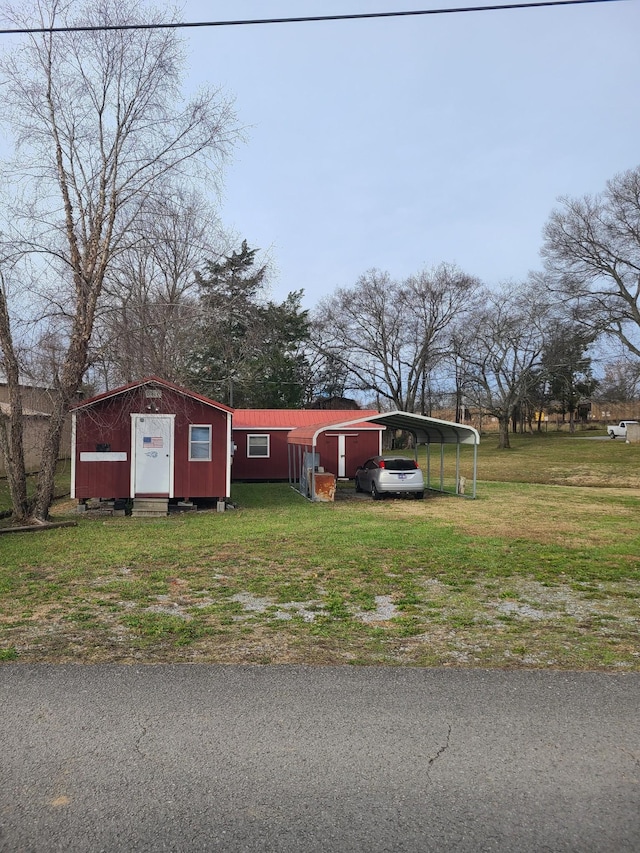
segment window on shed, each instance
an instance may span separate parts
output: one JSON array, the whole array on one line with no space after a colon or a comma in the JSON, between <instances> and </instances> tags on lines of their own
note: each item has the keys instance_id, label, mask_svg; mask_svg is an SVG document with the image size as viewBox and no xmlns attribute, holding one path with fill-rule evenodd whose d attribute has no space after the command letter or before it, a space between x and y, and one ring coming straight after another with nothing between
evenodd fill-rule
<instances>
[{"instance_id":1,"label":"window on shed","mask_svg":"<svg viewBox=\"0 0 640 853\"><path fill-rule=\"evenodd\" d=\"M247 456L250 458L267 458L270 454L270 436L267 434L255 434L247 436Z\"/></svg>"},{"instance_id":2,"label":"window on shed","mask_svg":"<svg viewBox=\"0 0 640 853\"><path fill-rule=\"evenodd\" d=\"M211 425L190 425L189 430L189 461L211 461Z\"/></svg>"}]
</instances>

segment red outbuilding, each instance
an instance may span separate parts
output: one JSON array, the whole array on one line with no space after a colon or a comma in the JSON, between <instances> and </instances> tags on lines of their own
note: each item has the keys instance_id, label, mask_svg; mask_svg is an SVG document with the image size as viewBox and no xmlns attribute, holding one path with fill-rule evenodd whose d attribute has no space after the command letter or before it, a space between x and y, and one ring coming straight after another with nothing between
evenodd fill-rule
<instances>
[{"instance_id":1,"label":"red outbuilding","mask_svg":"<svg viewBox=\"0 0 640 853\"><path fill-rule=\"evenodd\" d=\"M235 409L233 417L233 441L235 446L233 461L233 479L246 481L269 480L288 480L291 475L290 463L289 436L299 430L306 430L313 434L319 429L323 430L316 449L319 457L315 464L339 478L353 478L357 467L367 459L381 453L381 436L384 426L370 422L354 423L356 418L377 415L377 410L307 410ZM339 424L350 421L350 427L331 429L332 424Z\"/></svg>"},{"instance_id":2,"label":"red outbuilding","mask_svg":"<svg viewBox=\"0 0 640 853\"><path fill-rule=\"evenodd\" d=\"M186 501L196 498L225 500L230 497L231 467L231 408L156 377L150 377L82 401L72 408L72 473L71 494L81 502L91 498L130 499L142 506L147 499L158 501L166 507L170 498Z\"/></svg>"}]
</instances>

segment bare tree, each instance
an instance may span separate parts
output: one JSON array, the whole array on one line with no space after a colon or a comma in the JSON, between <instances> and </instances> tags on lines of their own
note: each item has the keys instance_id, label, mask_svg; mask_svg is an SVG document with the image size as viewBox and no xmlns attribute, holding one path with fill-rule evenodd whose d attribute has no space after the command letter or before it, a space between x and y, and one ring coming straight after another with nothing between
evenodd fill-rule
<instances>
[{"instance_id":1,"label":"bare tree","mask_svg":"<svg viewBox=\"0 0 640 853\"><path fill-rule=\"evenodd\" d=\"M482 307L478 310L469 326L464 346L459 340L460 356L465 362L465 395L484 412L497 418L499 425L499 448L509 449L509 424L517 407L526 397L534 372L539 368L544 348L547 313L547 304L536 299L530 288L505 285L501 290L485 292Z\"/></svg>"},{"instance_id":2,"label":"bare tree","mask_svg":"<svg viewBox=\"0 0 640 853\"><path fill-rule=\"evenodd\" d=\"M628 354L621 354L604 364L604 375L598 387L598 396L602 401L626 403L638 401L640 397L640 361L630 358Z\"/></svg>"},{"instance_id":3,"label":"bare tree","mask_svg":"<svg viewBox=\"0 0 640 853\"><path fill-rule=\"evenodd\" d=\"M165 198L152 200L136 228L135 241L116 257L106 279L96 322L96 332L90 358L105 387L133 381L141 376L156 375L181 384L187 381L190 359L202 312L198 304L198 287L195 272L207 257L219 255L226 248L223 233L209 204L196 193L187 195L178 188Z\"/></svg>"},{"instance_id":4,"label":"bare tree","mask_svg":"<svg viewBox=\"0 0 640 853\"><path fill-rule=\"evenodd\" d=\"M617 175L608 182L604 191L600 195L560 199L561 207L552 213L545 227L542 253L549 275L548 283L563 299L568 300L577 319L592 332L605 332L622 342L629 352L640 359L640 166Z\"/></svg>"},{"instance_id":5,"label":"bare tree","mask_svg":"<svg viewBox=\"0 0 640 853\"><path fill-rule=\"evenodd\" d=\"M424 271L401 282L393 281L388 273L373 269L361 277L353 288L340 288L332 296L320 303L315 315L314 328L314 346L334 364L340 364L351 379L347 387L376 394L400 410L414 411L418 408L425 410L429 376L443 360L449 349L449 335L454 321L470 308L479 285L478 280L450 265L442 264L433 269Z\"/></svg>"},{"instance_id":6,"label":"bare tree","mask_svg":"<svg viewBox=\"0 0 640 853\"><path fill-rule=\"evenodd\" d=\"M26 471L24 455L23 408L20 378L19 360L12 339L7 299L7 278L4 270L0 269L0 349L2 353L2 365L7 382L9 394L8 410L0 410L0 451L7 474L14 515L17 521L23 521L28 516L28 506L26 482Z\"/></svg>"},{"instance_id":7,"label":"bare tree","mask_svg":"<svg viewBox=\"0 0 640 853\"><path fill-rule=\"evenodd\" d=\"M186 103L180 97L181 55L175 30L126 29L52 33L52 27L82 25L105 26L147 24L154 19L144 3L131 0L97 0L84 5L74 0L37 0L29 9L7 10L5 14L17 25L42 27L50 31L32 34L1 62L5 86L3 107L15 137L13 209L8 212L8 239L16 249L40 259L39 287L31 296L42 305L43 316L59 314L64 317L67 339L66 353L55 381L58 391L44 448L33 514L34 520L46 520L53 497L55 466L66 412L83 379L96 312L106 279L118 256L129 244L137 223L152 201L160 199L170 180L175 183L215 173L235 134L232 112L218 92L202 92Z\"/></svg>"}]
</instances>

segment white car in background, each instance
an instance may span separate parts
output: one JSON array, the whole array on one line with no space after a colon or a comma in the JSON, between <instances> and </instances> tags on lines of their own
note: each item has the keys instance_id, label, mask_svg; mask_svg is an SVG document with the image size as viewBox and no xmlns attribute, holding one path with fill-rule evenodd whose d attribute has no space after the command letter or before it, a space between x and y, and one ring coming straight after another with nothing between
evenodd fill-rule
<instances>
[{"instance_id":1,"label":"white car in background","mask_svg":"<svg viewBox=\"0 0 640 853\"><path fill-rule=\"evenodd\" d=\"M367 461L357 469L355 476L355 488L357 492L369 492L375 500L381 499L385 494L413 494L416 499L422 499L424 495L424 481L423 474L417 462L410 458L394 456L375 456Z\"/></svg>"}]
</instances>

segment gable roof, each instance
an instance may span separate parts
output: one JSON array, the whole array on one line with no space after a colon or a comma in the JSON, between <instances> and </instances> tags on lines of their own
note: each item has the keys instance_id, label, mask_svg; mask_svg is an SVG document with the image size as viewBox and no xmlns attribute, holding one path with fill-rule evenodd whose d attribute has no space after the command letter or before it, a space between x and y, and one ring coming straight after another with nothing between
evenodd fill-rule
<instances>
[{"instance_id":1,"label":"gable roof","mask_svg":"<svg viewBox=\"0 0 640 853\"><path fill-rule=\"evenodd\" d=\"M364 418L377 415L377 410L322 410L262 409L235 409L233 415L233 428L243 430L252 429L292 430L302 428L328 426L346 421L356 424L358 418ZM359 425L365 429L380 429L379 426L369 423L363 423Z\"/></svg>"},{"instance_id":2,"label":"gable roof","mask_svg":"<svg viewBox=\"0 0 640 853\"><path fill-rule=\"evenodd\" d=\"M386 413L375 412L358 412L359 416L368 419L366 424L359 423L352 417L346 418L341 422L305 426L291 431L287 438L288 444L315 445L318 436L329 428L342 429L370 427L397 429L413 433L418 443L435 444L463 444L478 445L480 441L479 433L472 427L457 423L445 421L407 412L397 411ZM347 413L341 412L353 416L354 412Z\"/></svg>"},{"instance_id":3,"label":"gable roof","mask_svg":"<svg viewBox=\"0 0 640 853\"><path fill-rule=\"evenodd\" d=\"M223 404L217 402L197 393L155 376L151 376L143 379L97 395L82 401L70 407L73 410L88 408L102 401L118 396L145 386L154 387L163 387L184 396L198 401L213 408L229 413L233 413L233 409Z\"/></svg>"}]
</instances>

